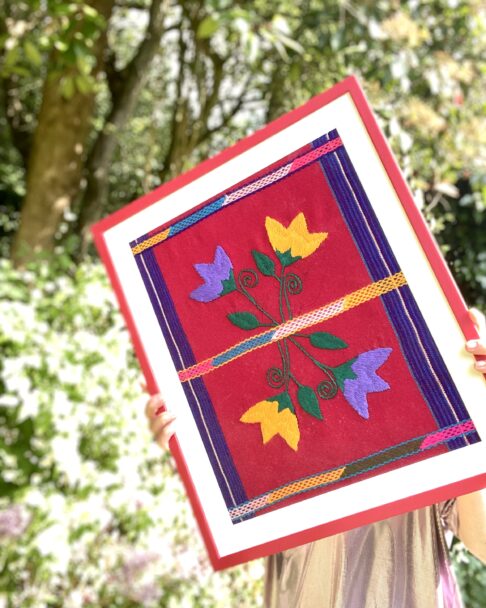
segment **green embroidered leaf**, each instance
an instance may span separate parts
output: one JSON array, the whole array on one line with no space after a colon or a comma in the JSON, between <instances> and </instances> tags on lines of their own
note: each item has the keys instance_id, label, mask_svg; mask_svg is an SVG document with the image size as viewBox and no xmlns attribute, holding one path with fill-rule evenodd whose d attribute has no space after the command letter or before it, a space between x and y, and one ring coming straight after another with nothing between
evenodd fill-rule
<instances>
[{"instance_id":1,"label":"green embroidered leaf","mask_svg":"<svg viewBox=\"0 0 486 608\"><path fill-rule=\"evenodd\" d=\"M220 295L225 295L232 292L236 290L236 284L234 278L233 270L230 270L230 274L228 278L222 281L223 290L222 291Z\"/></svg>"},{"instance_id":2,"label":"green embroidered leaf","mask_svg":"<svg viewBox=\"0 0 486 608\"><path fill-rule=\"evenodd\" d=\"M291 255L291 251L290 249L283 253L279 251L275 251L275 252L281 263L284 267L288 266L293 263L301 259L301 256L294 257Z\"/></svg>"},{"instance_id":3,"label":"green embroidered leaf","mask_svg":"<svg viewBox=\"0 0 486 608\"><path fill-rule=\"evenodd\" d=\"M304 386L300 386L298 390L298 399L299 403L304 410L311 415L317 419L322 420L323 418L322 414L320 410L319 403L316 395L314 391L311 387Z\"/></svg>"},{"instance_id":4,"label":"green embroidered leaf","mask_svg":"<svg viewBox=\"0 0 486 608\"><path fill-rule=\"evenodd\" d=\"M357 376L351 367L358 358L353 358L353 359L337 367L333 368L333 372L337 383L341 390L344 390L344 381L347 379L353 379L357 378Z\"/></svg>"},{"instance_id":5,"label":"green embroidered leaf","mask_svg":"<svg viewBox=\"0 0 486 608\"><path fill-rule=\"evenodd\" d=\"M270 401L277 401L279 405L278 410L280 412L285 409L290 409L291 412L294 413L294 408L290 396L287 391L280 394L272 397L267 400Z\"/></svg>"},{"instance_id":6,"label":"green embroidered leaf","mask_svg":"<svg viewBox=\"0 0 486 608\"><path fill-rule=\"evenodd\" d=\"M256 328L260 326L260 323L256 316L251 313L247 312L237 312L228 314L227 316L231 323L242 329L248 330Z\"/></svg>"},{"instance_id":7,"label":"green embroidered leaf","mask_svg":"<svg viewBox=\"0 0 486 608\"><path fill-rule=\"evenodd\" d=\"M263 275L267 276L271 276L275 275L275 265L272 259L267 255L252 249L252 254L258 269Z\"/></svg>"},{"instance_id":8,"label":"green embroidered leaf","mask_svg":"<svg viewBox=\"0 0 486 608\"><path fill-rule=\"evenodd\" d=\"M346 348L348 345L342 340L336 336L332 334L325 332L315 332L310 335L310 341L312 345L318 348L327 349L339 349Z\"/></svg>"}]
</instances>

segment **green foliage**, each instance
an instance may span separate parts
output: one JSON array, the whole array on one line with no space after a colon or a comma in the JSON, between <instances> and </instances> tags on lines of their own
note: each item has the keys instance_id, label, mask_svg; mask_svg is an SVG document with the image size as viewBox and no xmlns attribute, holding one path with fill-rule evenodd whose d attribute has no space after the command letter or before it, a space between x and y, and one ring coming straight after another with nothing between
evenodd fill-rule
<instances>
[{"instance_id":1,"label":"green foliage","mask_svg":"<svg viewBox=\"0 0 486 608\"><path fill-rule=\"evenodd\" d=\"M206 38L210 38L219 28L219 24L218 20L211 16L206 16L200 23L197 29L196 33L197 37L202 39Z\"/></svg>"},{"instance_id":2,"label":"green foliage","mask_svg":"<svg viewBox=\"0 0 486 608\"><path fill-rule=\"evenodd\" d=\"M17 28L13 27L3 39L0 46L4 51L4 58L0 71L0 77L11 79L14 75L29 78L35 77L45 62L49 54L53 59L50 77L63 77L60 85L63 96L68 100L77 88L82 94L91 91L94 85L93 75L96 62L93 53L94 44L106 24L104 18L92 7L83 2L63 2L49 1L45 11L38 2L19 3L13 10L12 18L27 26ZM64 76L68 71L71 76Z\"/></svg>"},{"instance_id":3,"label":"green foliage","mask_svg":"<svg viewBox=\"0 0 486 608\"><path fill-rule=\"evenodd\" d=\"M457 580L460 587L466 608L483 608L486 604L486 570L483 564L468 551L461 542L457 541L453 543L452 552L452 558L455 569Z\"/></svg>"},{"instance_id":4,"label":"green foliage","mask_svg":"<svg viewBox=\"0 0 486 608\"><path fill-rule=\"evenodd\" d=\"M103 270L98 263L86 262L67 271L46 262L33 263L28 270L16 271L5 259L0 266L0 467L2 471L0 506L2 565L0 572L0 598L13 608L100 606L220 607L261 605L262 562L213 575L181 485L170 460L151 440L144 415L145 396L141 392L139 370L132 353L132 347Z\"/></svg>"}]
</instances>

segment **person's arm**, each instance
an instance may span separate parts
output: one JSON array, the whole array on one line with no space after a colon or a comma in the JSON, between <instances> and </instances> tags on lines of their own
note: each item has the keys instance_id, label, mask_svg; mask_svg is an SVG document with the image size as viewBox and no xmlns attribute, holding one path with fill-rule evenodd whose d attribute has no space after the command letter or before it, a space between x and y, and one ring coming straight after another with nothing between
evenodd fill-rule
<instances>
[{"instance_id":1,"label":"person's arm","mask_svg":"<svg viewBox=\"0 0 486 608\"><path fill-rule=\"evenodd\" d=\"M486 489L481 491L458 497L456 500L457 518L457 533L459 538L470 551L482 561L486 563ZM465 348L471 353L477 355L486 355L486 328L485 317L478 311L471 309L470 315L478 330L480 339L468 342ZM486 373L486 361L476 361L475 368L482 373Z\"/></svg>"}]
</instances>

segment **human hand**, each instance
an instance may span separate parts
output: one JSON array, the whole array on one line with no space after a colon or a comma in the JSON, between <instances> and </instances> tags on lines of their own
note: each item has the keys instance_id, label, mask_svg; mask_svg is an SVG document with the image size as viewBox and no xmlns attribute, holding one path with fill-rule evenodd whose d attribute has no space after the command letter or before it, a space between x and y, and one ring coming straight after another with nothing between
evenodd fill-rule
<instances>
[{"instance_id":1,"label":"human hand","mask_svg":"<svg viewBox=\"0 0 486 608\"><path fill-rule=\"evenodd\" d=\"M150 430L153 434L154 440L163 450L168 450L169 442L174 433L175 419L174 413L166 412L164 400L160 394L155 394L150 397L146 404L145 411L148 421Z\"/></svg>"},{"instance_id":2,"label":"human hand","mask_svg":"<svg viewBox=\"0 0 486 608\"><path fill-rule=\"evenodd\" d=\"M479 339L471 340L466 343L466 350L473 355L486 355L486 320L484 315L478 310L472 307L468 312L471 319L475 325L479 335ZM475 361L474 367L478 372L485 374L486 372L486 360Z\"/></svg>"}]
</instances>

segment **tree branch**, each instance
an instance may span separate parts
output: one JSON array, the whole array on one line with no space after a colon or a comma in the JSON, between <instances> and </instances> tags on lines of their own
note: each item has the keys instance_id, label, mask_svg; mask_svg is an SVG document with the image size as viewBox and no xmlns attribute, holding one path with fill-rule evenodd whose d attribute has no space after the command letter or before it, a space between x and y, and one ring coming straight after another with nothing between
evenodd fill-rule
<instances>
[{"instance_id":1,"label":"tree branch","mask_svg":"<svg viewBox=\"0 0 486 608\"><path fill-rule=\"evenodd\" d=\"M89 225L99 217L103 206L108 196L108 179L109 169L117 143L117 134L126 123L132 113L146 79L150 65L160 47L160 41L164 27L164 11L166 0L152 0L149 12L149 20L144 38L135 54L123 71L123 79L118 86L117 93L112 102L112 108L105 122L105 126L98 136L88 157L86 165L87 183L78 220L78 229L82 235L84 249L87 243Z\"/></svg>"},{"instance_id":2,"label":"tree branch","mask_svg":"<svg viewBox=\"0 0 486 608\"><path fill-rule=\"evenodd\" d=\"M182 91L185 75L186 63L185 65L186 46L181 29L179 34L178 51L178 55L179 71L176 83L176 89L174 99L174 103L170 120L169 135L170 142L163 159L162 164L162 169L159 174L161 181L164 181L170 172L173 162L178 138L177 136L180 130L179 125L186 120L181 116L187 112L187 104L182 95Z\"/></svg>"},{"instance_id":3,"label":"tree branch","mask_svg":"<svg viewBox=\"0 0 486 608\"><path fill-rule=\"evenodd\" d=\"M9 128L12 142L20 155L24 169L27 168L29 154L32 142L32 133L28 124L24 119L24 114L20 100L13 94L14 87L11 78L3 78L1 85L0 95L5 117ZM13 107L16 100L18 108Z\"/></svg>"}]
</instances>

